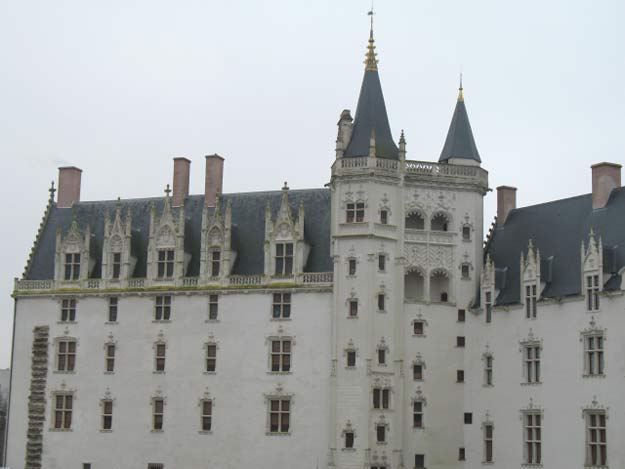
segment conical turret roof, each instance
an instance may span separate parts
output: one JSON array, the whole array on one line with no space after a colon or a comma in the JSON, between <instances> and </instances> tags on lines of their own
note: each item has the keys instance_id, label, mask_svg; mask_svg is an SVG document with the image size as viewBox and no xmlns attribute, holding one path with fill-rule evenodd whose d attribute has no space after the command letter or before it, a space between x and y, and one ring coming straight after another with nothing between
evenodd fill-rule
<instances>
[{"instance_id":1,"label":"conical turret roof","mask_svg":"<svg viewBox=\"0 0 625 469\"><path fill-rule=\"evenodd\" d=\"M461 83L457 102L444 146L438 162L445 163L451 158L467 159L481 162L480 156L475 143L465 104L464 100L462 84Z\"/></svg>"}]
</instances>

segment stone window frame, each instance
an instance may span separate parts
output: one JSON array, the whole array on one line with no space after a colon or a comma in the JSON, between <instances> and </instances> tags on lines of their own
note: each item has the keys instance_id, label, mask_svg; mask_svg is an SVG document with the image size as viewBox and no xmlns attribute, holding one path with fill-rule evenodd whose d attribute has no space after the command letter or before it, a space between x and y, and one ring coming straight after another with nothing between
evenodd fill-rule
<instances>
[{"instance_id":1,"label":"stone window frame","mask_svg":"<svg viewBox=\"0 0 625 469\"><path fill-rule=\"evenodd\" d=\"M343 355L345 358L345 364L346 362L345 369L348 370L353 370L357 368L358 349L354 344L353 340L351 338L343 351ZM354 353L354 366L349 366L349 353Z\"/></svg>"},{"instance_id":2,"label":"stone window frame","mask_svg":"<svg viewBox=\"0 0 625 469\"><path fill-rule=\"evenodd\" d=\"M449 211L441 209L433 211L429 217L429 231L439 233L448 233L453 232L453 216ZM445 228L447 229L442 230L436 230L432 228L434 219L438 217L442 217L445 218L446 222Z\"/></svg>"},{"instance_id":3,"label":"stone window frame","mask_svg":"<svg viewBox=\"0 0 625 469\"><path fill-rule=\"evenodd\" d=\"M279 382L275 390L268 394L264 394L264 398L266 407L266 428L265 435L270 436L291 436L293 431L293 408L295 403L294 394L292 393L285 392L283 387ZM289 427L287 432L271 432L271 402L276 400L285 401L285 400L289 402Z\"/></svg>"},{"instance_id":4,"label":"stone window frame","mask_svg":"<svg viewBox=\"0 0 625 469\"><path fill-rule=\"evenodd\" d=\"M114 337L111 332L103 344L104 356L104 374L115 374L115 367L118 349L117 345L117 341L114 340ZM113 354L112 357L109 353L110 347L113 347ZM108 367L110 361L112 361L112 370L109 370L109 365Z\"/></svg>"},{"instance_id":5,"label":"stone window frame","mask_svg":"<svg viewBox=\"0 0 625 469\"><path fill-rule=\"evenodd\" d=\"M527 281L523 281L523 291L520 293L523 297L523 301L525 313L525 319L529 319L533 320L537 319L538 307L538 302L540 295L540 286L536 280L531 280Z\"/></svg>"},{"instance_id":6,"label":"stone window frame","mask_svg":"<svg viewBox=\"0 0 625 469\"><path fill-rule=\"evenodd\" d=\"M388 445L389 441L390 427L390 422L386 418L383 412L378 417L374 423L375 433L376 434L375 439L375 445ZM379 439L378 428L380 428L381 426L384 430L384 438L381 442Z\"/></svg>"},{"instance_id":7,"label":"stone window frame","mask_svg":"<svg viewBox=\"0 0 625 469\"><path fill-rule=\"evenodd\" d=\"M474 268L471 262L466 261L461 263L460 262L460 266L461 276L460 275L461 280L468 281L472 280L472 276L471 273L474 269ZM466 267L466 277L464 274L464 270Z\"/></svg>"},{"instance_id":8,"label":"stone window frame","mask_svg":"<svg viewBox=\"0 0 625 469\"><path fill-rule=\"evenodd\" d=\"M266 342L268 361L268 369L267 374L278 375L289 375L293 373L294 365L294 351L296 343L294 335L284 335L283 331L279 331L278 333L267 337ZM286 372L281 369L284 367L283 358L286 354L283 350L285 340L290 342L290 351L288 352L289 360L289 368ZM272 371L272 357L275 353L280 357L280 370L276 371ZM280 352L273 352L272 349L274 341L280 341Z\"/></svg>"},{"instance_id":9,"label":"stone window frame","mask_svg":"<svg viewBox=\"0 0 625 469\"><path fill-rule=\"evenodd\" d=\"M482 354L482 360L484 364L483 369L483 382L482 387L494 387L494 355L489 349ZM490 380L489 377L489 371L490 373ZM489 364L489 359L490 361L490 367Z\"/></svg>"},{"instance_id":10,"label":"stone window frame","mask_svg":"<svg viewBox=\"0 0 625 469\"><path fill-rule=\"evenodd\" d=\"M543 425L544 419L544 408L535 405L530 397L530 402L528 406L520 410L520 417L522 424L522 443L523 467L543 467L543 439L544 429ZM530 428L533 429L533 438L528 438ZM536 429L539 428L540 439L536 439ZM540 421L538 425L536 423L536 416L540 417ZM539 461L535 461L537 452L540 456ZM533 421L529 422L528 419L531 415ZM531 455L529 449L530 444L532 448Z\"/></svg>"},{"instance_id":11,"label":"stone window frame","mask_svg":"<svg viewBox=\"0 0 625 469\"><path fill-rule=\"evenodd\" d=\"M426 329L428 325L428 321L424 318L422 316L418 316L417 318L412 319L410 325L411 323L412 336L415 337L423 338L427 337L426 330ZM422 334L419 334L415 333L415 323L422 323Z\"/></svg>"},{"instance_id":12,"label":"stone window frame","mask_svg":"<svg viewBox=\"0 0 625 469\"><path fill-rule=\"evenodd\" d=\"M370 397L371 411L381 411L381 412L393 410L394 398L393 400L392 394L394 393L394 389L389 381L384 381L377 379L370 385L371 392ZM378 400L377 398L378 407L375 407L376 402L375 395L375 390L378 390ZM384 397L385 393L387 397L387 407L384 407Z\"/></svg>"},{"instance_id":13,"label":"stone window frame","mask_svg":"<svg viewBox=\"0 0 625 469\"><path fill-rule=\"evenodd\" d=\"M199 414L199 434L208 435L213 433L214 424L213 426L214 420L215 398L211 396L207 389L203 396L198 400ZM204 404L210 401L210 414L205 414L205 408ZM205 429L204 424L206 418L210 419L209 428L208 430Z\"/></svg>"},{"instance_id":14,"label":"stone window frame","mask_svg":"<svg viewBox=\"0 0 625 469\"><path fill-rule=\"evenodd\" d=\"M74 417L76 400L76 391L72 389L67 389L65 383L61 383L61 390L53 390L51 393L52 406L51 404L51 418L49 431L54 432L72 432L75 421ZM67 414L66 399L62 408L57 409L57 397L71 397L70 419L69 427L65 427L65 417ZM61 416L62 422L61 427L56 428L56 415L57 411L62 412Z\"/></svg>"},{"instance_id":15,"label":"stone window frame","mask_svg":"<svg viewBox=\"0 0 625 469\"><path fill-rule=\"evenodd\" d=\"M388 313L388 307L389 295L384 284L382 283L379 288L375 295L376 312L381 313ZM382 298L383 307L384 308L380 309L380 298Z\"/></svg>"},{"instance_id":16,"label":"stone window frame","mask_svg":"<svg viewBox=\"0 0 625 469\"><path fill-rule=\"evenodd\" d=\"M77 323L78 304L79 304L78 298L74 296L66 296L59 298L59 319L56 324L73 324ZM63 319L66 310L67 312L67 319ZM73 320L71 318L73 310Z\"/></svg>"},{"instance_id":17,"label":"stone window frame","mask_svg":"<svg viewBox=\"0 0 625 469\"><path fill-rule=\"evenodd\" d=\"M118 324L119 314L119 304L120 296L115 295L107 297L107 316L105 324ZM113 314L113 310L114 312L114 317Z\"/></svg>"},{"instance_id":18,"label":"stone window frame","mask_svg":"<svg viewBox=\"0 0 625 469\"><path fill-rule=\"evenodd\" d=\"M605 468L609 467L607 444L608 440L607 436L609 416L609 407L598 404L597 397L593 395L593 399L590 405L584 406L582 409L582 417L584 421L585 433L585 467L592 468ZM596 464L592 461L591 454L590 422L591 416L603 416L605 426L598 425L591 428L603 428L606 434L605 443L604 442L606 457L605 464ZM603 446L600 443L599 446Z\"/></svg>"},{"instance_id":19,"label":"stone window frame","mask_svg":"<svg viewBox=\"0 0 625 469\"><path fill-rule=\"evenodd\" d=\"M423 394L420 386L418 386L410 400L411 408L411 412L413 416L411 428L414 430L422 430L426 428L425 421L425 408L427 405L427 399ZM421 418L421 426L416 426L415 422L416 424L415 415L420 414ZM418 403L422 404L419 412L416 411L415 406Z\"/></svg>"},{"instance_id":20,"label":"stone window frame","mask_svg":"<svg viewBox=\"0 0 625 469\"><path fill-rule=\"evenodd\" d=\"M592 313L601 312L601 305L600 294L602 290L602 279L599 271L584 271L582 277L583 281L586 312ZM589 286L589 278L591 283Z\"/></svg>"},{"instance_id":21,"label":"stone window frame","mask_svg":"<svg viewBox=\"0 0 625 469\"><path fill-rule=\"evenodd\" d=\"M219 343L211 333L208 338L203 344L203 374L208 375L213 375L217 374L217 359L219 347ZM209 357L209 347L214 347L215 353L214 357ZM209 361L214 359L214 370L209 370Z\"/></svg>"},{"instance_id":22,"label":"stone window frame","mask_svg":"<svg viewBox=\"0 0 625 469\"><path fill-rule=\"evenodd\" d=\"M388 271L388 263L390 259L390 256L388 252L383 251L379 251L375 254L377 254L376 258L377 262L377 272L380 273L387 273ZM380 268L381 264L384 264L381 266L385 268L381 269Z\"/></svg>"},{"instance_id":23,"label":"stone window frame","mask_svg":"<svg viewBox=\"0 0 625 469\"><path fill-rule=\"evenodd\" d=\"M581 376L584 378L606 378L606 351L607 329L599 327L596 322L594 316L591 316L589 326L580 332L580 342L582 342L583 359L582 364L583 371ZM590 373L590 360L589 353L591 352L595 354L600 353L597 364L601 363L601 373ZM602 347L591 351L588 347L588 338L602 338Z\"/></svg>"},{"instance_id":24,"label":"stone window frame","mask_svg":"<svg viewBox=\"0 0 625 469\"><path fill-rule=\"evenodd\" d=\"M382 336L376 348L376 365L380 367L388 367L388 363L389 359L390 351L389 347L384 337ZM380 354L381 350L383 353L384 361L382 364L380 361Z\"/></svg>"},{"instance_id":25,"label":"stone window frame","mask_svg":"<svg viewBox=\"0 0 625 469\"><path fill-rule=\"evenodd\" d=\"M356 224L367 223L367 211L368 205L366 199L360 197L356 199L346 199L343 203L345 216L344 223L347 224ZM358 212L362 212L362 219L358 222ZM353 214L350 220L350 212ZM352 206L350 209L350 205Z\"/></svg>"},{"instance_id":26,"label":"stone window frame","mask_svg":"<svg viewBox=\"0 0 625 469\"><path fill-rule=\"evenodd\" d=\"M296 275L296 249L297 241L294 239L288 238L290 239L283 239L275 240L272 244L272 267L273 267L271 276L275 278L290 278ZM282 259L282 267L281 272L278 272L278 259ZM282 246L283 251L282 255L278 255L278 246ZM290 259L290 272L288 272L287 266L288 264L287 259ZM288 254L288 246L291 246L291 255Z\"/></svg>"},{"instance_id":27,"label":"stone window frame","mask_svg":"<svg viewBox=\"0 0 625 469\"><path fill-rule=\"evenodd\" d=\"M482 464L493 465L495 460L494 455L494 435L495 425L487 411L487 413L481 424L482 440ZM489 451L488 444L490 441L490 458L489 455ZM492 429L489 436L488 432L488 428Z\"/></svg>"},{"instance_id":28,"label":"stone window frame","mask_svg":"<svg viewBox=\"0 0 625 469\"><path fill-rule=\"evenodd\" d=\"M417 207L406 210L404 220L404 229L414 230L422 232L423 231L429 231L429 218L424 210ZM406 228L406 219L413 215L418 215L423 221L423 228Z\"/></svg>"},{"instance_id":29,"label":"stone window frame","mask_svg":"<svg viewBox=\"0 0 625 469\"><path fill-rule=\"evenodd\" d=\"M530 329L528 337L520 342L519 352L521 352L522 380L521 384L526 386L541 385L543 381L542 380L543 375L542 371L543 351L543 340L535 337L532 330ZM529 380L528 371L529 371L528 366L527 349L530 348L535 349L531 360L534 365L533 368L534 379L536 379L536 363L538 363L538 380ZM539 350L539 356L537 359L535 355L535 350Z\"/></svg>"},{"instance_id":30,"label":"stone window frame","mask_svg":"<svg viewBox=\"0 0 625 469\"><path fill-rule=\"evenodd\" d=\"M495 305L495 301L496 299L494 286L490 286L484 287L481 290L483 309L485 317L485 323L491 323L492 321ZM487 300L490 294L490 301ZM490 314L489 311L489 304L490 306Z\"/></svg>"},{"instance_id":31,"label":"stone window frame","mask_svg":"<svg viewBox=\"0 0 625 469\"><path fill-rule=\"evenodd\" d=\"M341 432L341 437L343 440L343 445L341 449L342 451L351 452L355 452L356 450L355 444L357 433L352 424L350 419L348 419ZM347 434L352 434L352 446L350 447L347 446Z\"/></svg>"},{"instance_id":32,"label":"stone window frame","mask_svg":"<svg viewBox=\"0 0 625 469\"><path fill-rule=\"evenodd\" d=\"M174 295L170 294L158 294L153 297L154 305L152 323L170 323L173 311ZM161 317L159 320L157 317L158 307L162 308ZM169 317L165 319L165 313L167 308L169 308ZM159 305L159 298L162 298L162 304ZM169 303L167 304L166 298L169 298Z\"/></svg>"},{"instance_id":33,"label":"stone window frame","mask_svg":"<svg viewBox=\"0 0 625 469\"><path fill-rule=\"evenodd\" d=\"M62 336L54 338L54 367L53 374L75 374L77 367L77 360L79 341L77 337L69 336L69 332L67 329ZM75 343L75 349L73 355L73 366L72 370L68 370L68 359L71 354L66 349L65 356L65 370L59 370L60 347L61 342L68 344L71 343Z\"/></svg>"},{"instance_id":34,"label":"stone window frame","mask_svg":"<svg viewBox=\"0 0 625 469\"><path fill-rule=\"evenodd\" d=\"M165 411L167 404L167 400L158 389L157 391L150 399L150 406L151 410L150 414L151 420L150 429L151 427L151 433L164 433L164 423ZM156 419L157 415L161 417L161 428L156 428ZM157 412L156 405L157 401L162 401L162 408L161 412Z\"/></svg>"},{"instance_id":35,"label":"stone window frame","mask_svg":"<svg viewBox=\"0 0 625 469\"><path fill-rule=\"evenodd\" d=\"M209 276L208 274L209 279L213 281L217 280L222 277L223 263L223 250L221 245L212 245L208 247L207 256L208 270ZM215 269L215 265L217 265L217 275L214 275ZM219 254L218 259L215 259L215 254Z\"/></svg>"},{"instance_id":36,"label":"stone window frame","mask_svg":"<svg viewBox=\"0 0 625 469\"><path fill-rule=\"evenodd\" d=\"M425 375L424 371L427 367L426 362L422 357L420 352L419 351L416 355L415 359L412 361L411 366L413 379L411 379L415 382L421 382L425 381L424 375ZM421 379L417 379L415 378L414 367L416 366L421 366Z\"/></svg>"},{"instance_id":37,"label":"stone window frame","mask_svg":"<svg viewBox=\"0 0 625 469\"><path fill-rule=\"evenodd\" d=\"M107 390L107 392L104 397L100 399L99 406L101 410L100 417L100 433L113 433L113 412L115 405L115 401ZM110 428L105 428L105 421L106 417L110 417ZM107 413L106 404L110 402L110 413Z\"/></svg>"},{"instance_id":38,"label":"stone window frame","mask_svg":"<svg viewBox=\"0 0 625 469\"><path fill-rule=\"evenodd\" d=\"M221 300L221 295L217 293L209 293L207 296L207 319L204 321L207 323L216 323L220 322L219 313L220 306Z\"/></svg>"},{"instance_id":39,"label":"stone window frame","mask_svg":"<svg viewBox=\"0 0 625 469\"><path fill-rule=\"evenodd\" d=\"M345 304L347 311L347 319L356 319L359 317L360 301L356 295L355 291L352 291L347 299L346 298ZM353 302L355 305L355 314L352 314L352 306Z\"/></svg>"},{"instance_id":40,"label":"stone window frame","mask_svg":"<svg viewBox=\"0 0 625 469\"><path fill-rule=\"evenodd\" d=\"M349 278L354 278L357 276L359 260L356 256L351 255L346 258L347 269L347 273L346 277ZM355 263L354 264L354 273L351 273L351 262Z\"/></svg>"},{"instance_id":41,"label":"stone window frame","mask_svg":"<svg viewBox=\"0 0 625 469\"><path fill-rule=\"evenodd\" d=\"M271 293L271 321L292 321L293 303L293 290L281 290L279 291L275 291ZM288 311L287 315L285 315L285 306L288 306ZM278 316L276 316L276 308L278 305L279 311ZM276 295L280 295L279 301L276 303ZM288 301L285 300L285 295L288 295Z\"/></svg>"},{"instance_id":42,"label":"stone window frame","mask_svg":"<svg viewBox=\"0 0 625 469\"><path fill-rule=\"evenodd\" d=\"M175 278L176 272L176 247L166 246L155 248L155 254L156 280L171 280ZM163 259L161 259L161 254L164 254ZM171 275L168 274L171 267ZM171 253L171 260L169 257L169 253ZM162 268L162 276L161 273L161 266Z\"/></svg>"},{"instance_id":43,"label":"stone window frame","mask_svg":"<svg viewBox=\"0 0 625 469\"><path fill-rule=\"evenodd\" d=\"M460 225L460 229L459 230L462 241L465 242L469 243L473 241L473 232L475 231L472 223L466 221ZM468 230L468 237L465 237L465 230Z\"/></svg>"},{"instance_id":44,"label":"stone window frame","mask_svg":"<svg viewBox=\"0 0 625 469\"><path fill-rule=\"evenodd\" d=\"M154 356L153 363L153 374L166 374L166 369L167 355L168 343L164 337L163 331L159 331L158 337L153 343ZM159 357L163 359L163 369L161 370L158 369L158 361ZM164 346L164 354L161 356L159 356L159 346Z\"/></svg>"}]
</instances>

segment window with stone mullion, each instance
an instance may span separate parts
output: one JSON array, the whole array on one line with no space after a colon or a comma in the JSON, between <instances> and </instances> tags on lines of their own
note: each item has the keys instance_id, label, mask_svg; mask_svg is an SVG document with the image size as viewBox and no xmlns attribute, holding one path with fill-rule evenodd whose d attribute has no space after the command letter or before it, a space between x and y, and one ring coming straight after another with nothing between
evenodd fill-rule
<instances>
[{"instance_id":1,"label":"window with stone mullion","mask_svg":"<svg viewBox=\"0 0 625 469\"><path fill-rule=\"evenodd\" d=\"M170 278L174 276L174 249L167 249L158 251L157 274L158 278Z\"/></svg>"},{"instance_id":2,"label":"window with stone mullion","mask_svg":"<svg viewBox=\"0 0 625 469\"><path fill-rule=\"evenodd\" d=\"M67 253L65 256L65 274L64 276L65 280L78 280L80 276L80 269L81 253Z\"/></svg>"},{"instance_id":3,"label":"window with stone mullion","mask_svg":"<svg viewBox=\"0 0 625 469\"><path fill-rule=\"evenodd\" d=\"M276 243L275 268L275 276L288 276L292 275L293 271L293 243Z\"/></svg>"}]
</instances>

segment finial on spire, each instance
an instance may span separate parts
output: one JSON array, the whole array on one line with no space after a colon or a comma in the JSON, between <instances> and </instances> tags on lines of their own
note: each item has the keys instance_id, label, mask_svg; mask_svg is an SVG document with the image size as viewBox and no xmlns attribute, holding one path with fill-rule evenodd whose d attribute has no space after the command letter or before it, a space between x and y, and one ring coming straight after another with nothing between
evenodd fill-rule
<instances>
[{"instance_id":1,"label":"finial on spire","mask_svg":"<svg viewBox=\"0 0 625 469\"><path fill-rule=\"evenodd\" d=\"M54 195L56 191L55 187L54 186L54 181L52 181L49 190L50 195L49 197L49 201L52 202L54 201Z\"/></svg>"},{"instance_id":2,"label":"finial on spire","mask_svg":"<svg viewBox=\"0 0 625 469\"><path fill-rule=\"evenodd\" d=\"M378 70L377 66L378 62L376 58L377 54L375 53L375 49L373 33L373 15L374 17L373 2L372 5L372 9L367 13L370 18L370 34L369 43L367 47L368 51L367 51L365 63L366 66L365 71L376 71Z\"/></svg>"},{"instance_id":3,"label":"finial on spire","mask_svg":"<svg viewBox=\"0 0 625 469\"><path fill-rule=\"evenodd\" d=\"M288 181L284 181L284 184L282 188L283 191L288 191L289 189L287 182Z\"/></svg>"},{"instance_id":4,"label":"finial on spire","mask_svg":"<svg viewBox=\"0 0 625 469\"><path fill-rule=\"evenodd\" d=\"M463 90L463 75L461 71L460 73L459 92L458 97L458 101L464 101Z\"/></svg>"},{"instance_id":5,"label":"finial on spire","mask_svg":"<svg viewBox=\"0 0 625 469\"><path fill-rule=\"evenodd\" d=\"M173 191L170 189L170 185L168 184L167 183L166 188L164 191L166 195L166 197L169 197L171 192Z\"/></svg>"}]
</instances>

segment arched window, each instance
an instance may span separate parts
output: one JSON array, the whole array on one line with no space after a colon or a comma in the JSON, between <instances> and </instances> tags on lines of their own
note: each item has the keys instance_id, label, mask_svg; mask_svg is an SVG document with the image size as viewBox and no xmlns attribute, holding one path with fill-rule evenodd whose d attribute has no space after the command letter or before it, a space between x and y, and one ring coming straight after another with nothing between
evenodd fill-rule
<instances>
[{"instance_id":1,"label":"arched window","mask_svg":"<svg viewBox=\"0 0 625 469\"><path fill-rule=\"evenodd\" d=\"M447 216L443 213L435 213L431 220L431 231L448 231L449 227L449 220Z\"/></svg>"},{"instance_id":2,"label":"arched window","mask_svg":"<svg viewBox=\"0 0 625 469\"><path fill-rule=\"evenodd\" d=\"M408 300L418 301L423 300L424 296L424 277L422 273L418 270L411 270L405 274L404 281L404 289L405 299Z\"/></svg>"},{"instance_id":3,"label":"arched window","mask_svg":"<svg viewBox=\"0 0 625 469\"><path fill-rule=\"evenodd\" d=\"M430 280L430 300L437 302L442 302L444 303L449 301L449 277L448 273L444 270L440 269L436 269L431 273Z\"/></svg>"},{"instance_id":4,"label":"arched window","mask_svg":"<svg viewBox=\"0 0 625 469\"><path fill-rule=\"evenodd\" d=\"M418 212L413 212L408 214L405 220L405 229L414 229L423 230L425 227L425 222L423 216Z\"/></svg>"}]
</instances>

